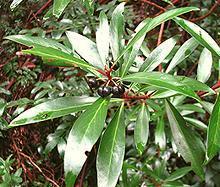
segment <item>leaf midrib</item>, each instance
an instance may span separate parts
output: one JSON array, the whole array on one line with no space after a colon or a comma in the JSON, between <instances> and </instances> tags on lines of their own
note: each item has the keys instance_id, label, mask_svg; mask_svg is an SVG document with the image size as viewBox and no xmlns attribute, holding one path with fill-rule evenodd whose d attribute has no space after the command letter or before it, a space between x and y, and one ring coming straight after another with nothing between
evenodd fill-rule
<instances>
[{"instance_id":1,"label":"leaf midrib","mask_svg":"<svg viewBox=\"0 0 220 187\"><path fill-rule=\"evenodd\" d=\"M182 94L183 93L188 96L192 97L197 100L200 99L196 97L196 93L195 96L193 93L195 92L189 93L191 94L186 93L184 89L183 89L179 86L177 86L173 85L168 82L165 82L170 86L177 88L179 89L175 89L175 92L176 91ZM159 87L163 88L167 88L166 89L168 88L167 87L164 87L162 83L164 83L164 81L162 81L158 79L146 79L146 77L138 77L141 78L144 80L148 81L148 80L152 81L156 81L162 85L159 85ZM134 77L130 76L129 79L131 78L132 79L136 79L136 77ZM150 82L146 83L150 85L154 85L156 84L148 83ZM182 85L183 87L187 87L183 84ZM167 89L171 89L169 90L174 90L174 89L169 88ZM142 83L144 82L140 82L138 83ZM146 84L145 82L144 84ZM156 86L158 86L157 84ZM125 79L126 81L126 78Z\"/></svg>"},{"instance_id":2,"label":"leaf midrib","mask_svg":"<svg viewBox=\"0 0 220 187\"><path fill-rule=\"evenodd\" d=\"M100 110L101 107L102 109L103 104L107 101L104 99L100 104L97 110L92 118L89 123L84 134L79 142L80 145L82 142L82 141L86 135L88 131L89 128L90 130L90 127L97 115L97 114Z\"/></svg>"},{"instance_id":3,"label":"leaf midrib","mask_svg":"<svg viewBox=\"0 0 220 187\"><path fill-rule=\"evenodd\" d=\"M76 60L75 58L75 60L66 58L64 57L59 56L55 55L57 54L53 55L46 53L44 53L40 51L37 51L38 54L42 56L47 55L47 57L54 58L60 60L71 62L75 63L74 64L68 63L71 65L78 64L76 65L87 67L85 68L91 69L95 69L95 67L85 64L84 62L79 59ZM28 53L30 51L31 53L31 50L23 50L23 51ZM38 48L33 48L36 49ZM35 50L34 52L36 52ZM80 61L82 62L79 62Z\"/></svg>"},{"instance_id":4,"label":"leaf midrib","mask_svg":"<svg viewBox=\"0 0 220 187\"><path fill-rule=\"evenodd\" d=\"M193 165L194 165L193 162L196 163L197 166L197 159L193 157L195 156L192 154L192 151L188 143L188 140L187 142L185 136L183 136L184 140L185 141L187 146L190 151L190 155L193 160L194 161L190 163ZM174 119L176 124L179 124L175 116L174 115L174 114L171 108L170 109L170 105L169 108L171 112L171 114L173 118ZM182 132L181 128L178 128L181 133L182 134L183 134L183 130Z\"/></svg>"},{"instance_id":5,"label":"leaf midrib","mask_svg":"<svg viewBox=\"0 0 220 187\"><path fill-rule=\"evenodd\" d=\"M213 147L215 144L214 144L215 141L217 136L217 133L219 131L215 130L214 137L211 146L210 146L210 150L212 150L213 149ZM217 115L219 117L217 118L218 120L217 121L219 122L220 117L219 116L220 115L219 113L220 113L220 108L218 108L218 113L219 115ZM217 129L218 125L216 127L215 129ZM217 102L216 104L218 104ZM214 110L213 111L214 112ZM210 122L212 122L210 121ZM217 101L218 102L218 101ZM217 123L218 124L218 123Z\"/></svg>"},{"instance_id":6,"label":"leaf midrib","mask_svg":"<svg viewBox=\"0 0 220 187\"><path fill-rule=\"evenodd\" d=\"M117 131L115 130L113 138L113 142L112 146L110 150L111 150L111 153L112 153L113 150L115 146L114 147L115 143L115 138L117 134ZM110 170L113 156L112 155L114 154L111 154L110 159L109 162L108 167L109 169L107 175L109 180L109 178ZM118 129L119 125L119 121L121 117L122 107L121 108L119 112L119 115L117 120L117 124L115 129Z\"/></svg>"}]
</instances>

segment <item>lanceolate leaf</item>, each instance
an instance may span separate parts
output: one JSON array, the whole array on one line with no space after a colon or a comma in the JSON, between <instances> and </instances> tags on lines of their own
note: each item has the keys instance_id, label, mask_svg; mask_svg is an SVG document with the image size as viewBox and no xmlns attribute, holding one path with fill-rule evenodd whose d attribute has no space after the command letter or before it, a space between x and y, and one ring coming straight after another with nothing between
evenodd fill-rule
<instances>
[{"instance_id":1,"label":"lanceolate leaf","mask_svg":"<svg viewBox=\"0 0 220 187\"><path fill-rule=\"evenodd\" d=\"M200 99L192 89L185 83L179 79L178 80L178 76L173 76L168 74L157 72L141 72L139 73L135 73L131 75L129 75L123 78L124 81L129 81L138 83L147 84L159 87L160 88L164 88L169 90L173 90L184 95L191 97L197 100L201 100ZM206 85L205 88L207 87Z\"/></svg>"},{"instance_id":2,"label":"lanceolate leaf","mask_svg":"<svg viewBox=\"0 0 220 187\"><path fill-rule=\"evenodd\" d=\"M160 148L160 149L164 150L166 146L166 138L164 126L164 122L163 118L159 118L161 119L158 119L157 128L156 126L155 135L155 144L158 144Z\"/></svg>"},{"instance_id":3,"label":"lanceolate leaf","mask_svg":"<svg viewBox=\"0 0 220 187\"><path fill-rule=\"evenodd\" d=\"M58 18L59 18L61 14L62 14L64 10L70 2L72 0L54 0L53 3L53 15L54 15Z\"/></svg>"},{"instance_id":4,"label":"lanceolate leaf","mask_svg":"<svg viewBox=\"0 0 220 187\"><path fill-rule=\"evenodd\" d=\"M202 91L200 90L212 93L215 93L214 90L213 90L208 86L205 84L201 82L191 78L183 76L176 76L177 79L190 87L192 90L197 91Z\"/></svg>"},{"instance_id":5,"label":"lanceolate leaf","mask_svg":"<svg viewBox=\"0 0 220 187\"><path fill-rule=\"evenodd\" d=\"M90 152L93 146L96 142L101 134L102 130L104 126L105 120L107 114L108 104L109 100L107 99L100 98L94 103L82 114L80 116L75 122L70 132L67 140L67 144L65 152L64 161L64 166L65 174L69 175L73 176L71 181L75 181L76 178L82 168L83 165L87 158L86 154L85 153L86 151Z\"/></svg>"},{"instance_id":6,"label":"lanceolate leaf","mask_svg":"<svg viewBox=\"0 0 220 187\"><path fill-rule=\"evenodd\" d=\"M21 114L10 123L11 127L24 125L27 124L37 123L38 122L56 118L67 115L71 113L77 112L85 109L98 98L89 97L85 96L75 96L73 97L65 97L59 98L42 103L34 107L27 110Z\"/></svg>"},{"instance_id":7,"label":"lanceolate leaf","mask_svg":"<svg viewBox=\"0 0 220 187\"><path fill-rule=\"evenodd\" d=\"M181 178L192 170L192 168L188 166L186 167L180 168L173 172L165 181L173 181L177 180Z\"/></svg>"},{"instance_id":8,"label":"lanceolate leaf","mask_svg":"<svg viewBox=\"0 0 220 187\"><path fill-rule=\"evenodd\" d=\"M5 100L0 98L0 116L2 116L4 112L6 105L6 101Z\"/></svg>"},{"instance_id":9,"label":"lanceolate leaf","mask_svg":"<svg viewBox=\"0 0 220 187\"><path fill-rule=\"evenodd\" d=\"M209 160L213 158L220 150L220 95L218 95L217 99L212 112L209 123L207 137L207 160Z\"/></svg>"},{"instance_id":10,"label":"lanceolate leaf","mask_svg":"<svg viewBox=\"0 0 220 187\"><path fill-rule=\"evenodd\" d=\"M75 32L69 31L67 31L66 34L72 46L73 50L74 51L75 51L83 58L89 63L94 66L102 69L104 68L104 64L102 62L100 55L99 55L97 47L95 43L86 37L79 34Z\"/></svg>"},{"instance_id":11,"label":"lanceolate leaf","mask_svg":"<svg viewBox=\"0 0 220 187\"><path fill-rule=\"evenodd\" d=\"M185 20L181 18L174 18L174 21L190 34L192 36L203 46L207 48L209 50L216 55L220 57L220 47L218 45L208 33L197 25L189 21Z\"/></svg>"},{"instance_id":12,"label":"lanceolate leaf","mask_svg":"<svg viewBox=\"0 0 220 187\"><path fill-rule=\"evenodd\" d=\"M151 71L155 69L158 65L162 63L165 58L167 57L174 47L176 43L176 37L173 37L169 39L160 44L160 45L151 52L145 61L142 65L139 71Z\"/></svg>"},{"instance_id":13,"label":"lanceolate leaf","mask_svg":"<svg viewBox=\"0 0 220 187\"><path fill-rule=\"evenodd\" d=\"M11 10L12 10L18 6L23 0L13 0L13 1L10 6Z\"/></svg>"},{"instance_id":14,"label":"lanceolate leaf","mask_svg":"<svg viewBox=\"0 0 220 187\"><path fill-rule=\"evenodd\" d=\"M187 117L184 117L185 120L193 125L199 129L206 131L207 129L207 124L206 126L203 122L196 119L191 118Z\"/></svg>"},{"instance_id":15,"label":"lanceolate leaf","mask_svg":"<svg viewBox=\"0 0 220 187\"><path fill-rule=\"evenodd\" d=\"M62 51L66 53L71 53L71 49L70 49L59 43L54 40L46 38L38 37L23 35L13 35L5 37L5 39L11 40L18 43L31 47L36 47L34 46L43 47L49 47L57 49Z\"/></svg>"},{"instance_id":16,"label":"lanceolate leaf","mask_svg":"<svg viewBox=\"0 0 220 187\"><path fill-rule=\"evenodd\" d=\"M148 109L145 104L146 103L143 103L140 109L139 113L137 117L136 123L134 131L134 138L136 147L140 155L143 152L148 139L149 133L149 119L150 115Z\"/></svg>"},{"instance_id":17,"label":"lanceolate leaf","mask_svg":"<svg viewBox=\"0 0 220 187\"><path fill-rule=\"evenodd\" d=\"M123 46L123 42L124 26L124 15L123 17L124 7L125 3L122 3L118 5L112 14L112 18L110 24L110 44L113 57L114 60L116 60L118 56L119 56Z\"/></svg>"},{"instance_id":18,"label":"lanceolate leaf","mask_svg":"<svg viewBox=\"0 0 220 187\"><path fill-rule=\"evenodd\" d=\"M214 104L206 101L204 101L200 102L200 103L205 110L210 114L212 113L214 106Z\"/></svg>"},{"instance_id":19,"label":"lanceolate leaf","mask_svg":"<svg viewBox=\"0 0 220 187\"><path fill-rule=\"evenodd\" d=\"M96 68L90 65L86 62L83 60L73 56L73 55L60 51L60 50L49 47L35 47L29 50L23 50L22 52L29 54L32 54L40 56L44 59L46 64L56 66L64 66L70 67L75 65L78 66L83 69L83 70L92 72L95 74L97 74Z\"/></svg>"},{"instance_id":20,"label":"lanceolate leaf","mask_svg":"<svg viewBox=\"0 0 220 187\"><path fill-rule=\"evenodd\" d=\"M192 38L191 38L185 42L178 50L175 55L172 59L167 69L166 68L166 73L170 72L171 70L187 58L197 47L199 45L196 39Z\"/></svg>"},{"instance_id":21,"label":"lanceolate leaf","mask_svg":"<svg viewBox=\"0 0 220 187\"><path fill-rule=\"evenodd\" d=\"M127 73L134 62L135 59L138 53L139 49L140 49L145 37L145 35L143 35L134 45L131 49L131 51L128 51L128 53L125 58L127 58L129 59L125 59L125 60L120 69L121 73L120 71L121 77L124 77ZM150 20L151 19L146 19L140 23L137 27L135 31L139 32L138 31L144 26L142 25L146 25Z\"/></svg>"},{"instance_id":22,"label":"lanceolate leaf","mask_svg":"<svg viewBox=\"0 0 220 187\"><path fill-rule=\"evenodd\" d=\"M109 28L108 21L107 17L104 12L101 12L99 16L100 24L98 29L96 33L96 40L97 48L103 64L106 64L106 60L108 56L109 50L109 41L110 43Z\"/></svg>"},{"instance_id":23,"label":"lanceolate leaf","mask_svg":"<svg viewBox=\"0 0 220 187\"><path fill-rule=\"evenodd\" d=\"M123 162L125 150L125 131L124 106L123 103L114 116L112 120L108 126L101 140L99 149L98 151L96 167L97 167L98 187L115 187L119 176L120 174Z\"/></svg>"},{"instance_id":24,"label":"lanceolate leaf","mask_svg":"<svg viewBox=\"0 0 220 187\"><path fill-rule=\"evenodd\" d=\"M198 64L197 73L197 80L204 83L208 80L211 74L212 64L212 53L206 48L204 48L200 56Z\"/></svg>"},{"instance_id":25,"label":"lanceolate leaf","mask_svg":"<svg viewBox=\"0 0 220 187\"><path fill-rule=\"evenodd\" d=\"M203 144L199 137L191 130L189 128L186 124L185 120L183 118L174 106L168 101L166 101L166 109L171 129L173 138L179 152L186 162L190 162L193 170L201 179L204 179L204 172L202 166L202 165L204 158L204 151L205 149Z\"/></svg>"},{"instance_id":26,"label":"lanceolate leaf","mask_svg":"<svg viewBox=\"0 0 220 187\"><path fill-rule=\"evenodd\" d=\"M156 27L162 23L169 20L174 18L175 17L188 12L193 11L199 10L198 8L194 7L186 7L182 8L178 8L171 10L168 11L154 18L148 23L138 32L136 34L126 47L121 53L120 56L116 59L118 60L125 54L127 50L131 47L144 35L148 32Z\"/></svg>"}]
</instances>

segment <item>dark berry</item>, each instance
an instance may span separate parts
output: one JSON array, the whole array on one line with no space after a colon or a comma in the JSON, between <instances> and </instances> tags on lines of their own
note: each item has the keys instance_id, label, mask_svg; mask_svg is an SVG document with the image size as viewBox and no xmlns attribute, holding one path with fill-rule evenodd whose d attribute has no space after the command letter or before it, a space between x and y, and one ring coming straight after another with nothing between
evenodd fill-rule
<instances>
[{"instance_id":1,"label":"dark berry","mask_svg":"<svg viewBox=\"0 0 220 187\"><path fill-rule=\"evenodd\" d=\"M125 91L125 89L123 85L117 85L119 86L114 86L112 89L112 93L114 97L120 97Z\"/></svg>"},{"instance_id":2,"label":"dark berry","mask_svg":"<svg viewBox=\"0 0 220 187\"><path fill-rule=\"evenodd\" d=\"M118 85L118 87L120 94L124 94L125 90L125 87L122 85Z\"/></svg>"},{"instance_id":3,"label":"dark berry","mask_svg":"<svg viewBox=\"0 0 220 187\"><path fill-rule=\"evenodd\" d=\"M88 85L92 88L97 88L98 87L98 83L96 79L95 78L91 78L89 79L88 80Z\"/></svg>"},{"instance_id":4,"label":"dark berry","mask_svg":"<svg viewBox=\"0 0 220 187\"><path fill-rule=\"evenodd\" d=\"M112 93L115 97L116 96L120 95L120 92L118 86L114 86L113 88L112 86Z\"/></svg>"},{"instance_id":5,"label":"dark berry","mask_svg":"<svg viewBox=\"0 0 220 187\"><path fill-rule=\"evenodd\" d=\"M107 86L102 86L98 88L98 94L102 97L106 97L110 95L111 93L111 89L112 91L111 87Z\"/></svg>"}]
</instances>

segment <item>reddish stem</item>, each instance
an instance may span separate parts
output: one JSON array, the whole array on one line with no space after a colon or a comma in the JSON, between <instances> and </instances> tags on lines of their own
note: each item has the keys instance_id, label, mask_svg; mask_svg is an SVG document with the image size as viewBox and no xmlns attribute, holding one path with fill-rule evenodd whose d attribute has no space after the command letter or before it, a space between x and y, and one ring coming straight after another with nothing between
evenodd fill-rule
<instances>
[{"instance_id":1,"label":"reddish stem","mask_svg":"<svg viewBox=\"0 0 220 187\"><path fill-rule=\"evenodd\" d=\"M137 100L145 100L149 98L149 95L129 95L126 93L125 93L122 98L126 100L134 100L132 99Z\"/></svg>"},{"instance_id":2,"label":"reddish stem","mask_svg":"<svg viewBox=\"0 0 220 187\"><path fill-rule=\"evenodd\" d=\"M214 90L218 89L219 87L220 89L220 80L218 80L216 84L214 84L211 88ZM198 96L202 97L203 95L207 93L208 92L201 91L196 93L198 94Z\"/></svg>"},{"instance_id":3,"label":"reddish stem","mask_svg":"<svg viewBox=\"0 0 220 187\"><path fill-rule=\"evenodd\" d=\"M204 19L213 13L218 6L219 6L220 2L220 0L216 1L215 3L208 12L209 13L207 13L204 15L197 18L194 18L189 21L195 22L200 21Z\"/></svg>"},{"instance_id":4,"label":"reddish stem","mask_svg":"<svg viewBox=\"0 0 220 187\"><path fill-rule=\"evenodd\" d=\"M101 70L102 69L97 69L97 73L98 72L104 76L107 76L105 71Z\"/></svg>"},{"instance_id":5,"label":"reddish stem","mask_svg":"<svg viewBox=\"0 0 220 187\"><path fill-rule=\"evenodd\" d=\"M110 80L112 79L111 74L111 73L113 70L113 66L109 69L106 65L105 68L105 73L109 81Z\"/></svg>"},{"instance_id":6,"label":"reddish stem","mask_svg":"<svg viewBox=\"0 0 220 187\"><path fill-rule=\"evenodd\" d=\"M30 18L30 23L35 17L36 19L36 16L40 14L51 4L52 0L48 0L37 12L33 15L34 16Z\"/></svg>"},{"instance_id":7,"label":"reddish stem","mask_svg":"<svg viewBox=\"0 0 220 187\"><path fill-rule=\"evenodd\" d=\"M141 0L144 2L157 8L161 10L162 11L166 11L166 9L153 2L146 0Z\"/></svg>"},{"instance_id":8,"label":"reddish stem","mask_svg":"<svg viewBox=\"0 0 220 187\"><path fill-rule=\"evenodd\" d=\"M160 29L159 36L158 37L157 46L159 46L161 44L162 40L163 33L164 31L164 27L165 23L162 23ZM159 64L158 69L158 71L162 72L162 64Z\"/></svg>"}]
</instances>

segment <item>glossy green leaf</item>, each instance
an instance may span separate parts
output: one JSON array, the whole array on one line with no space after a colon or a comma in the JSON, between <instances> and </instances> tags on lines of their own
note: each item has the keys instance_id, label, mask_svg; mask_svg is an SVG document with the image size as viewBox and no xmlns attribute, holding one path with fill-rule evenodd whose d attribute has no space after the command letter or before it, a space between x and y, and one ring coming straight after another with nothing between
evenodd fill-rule
<instances>
[{"instance_id":1,"label":"glossy green leaf","mask_svg":"<svg viewBox=\"0 0 220 187\"><path fill-rule=\"evenodd\" d=\"M167 57L174 47L177 41L176 42L176 37L173 37L167 40L162 43L151 52L145 61L142 65L139 71L143 72L144 71L151 71L155 69L158 65L162 63L165 58Z\"/></svg>"},{"instance_id":2,"label":"glossy green leaf","mask_svg":"<svg viewBox=\"0 0 220 187\"><path fill-rule=\"evenodd\" d=\"M164 88L169 90L173 90L179 93L193 98L197 100L201 100L200 99L196 94L189 86L179 79L178 80L178 76L173 76L168 74L157 72L139 72L141 73L136 73L127 76L122 79L123 81L127 81L145 84L147 84L159 87L160 88Z\"/></svg>"},{"instance_id":3,"label":"glossy green leaf","mask_svg":"<svg viewBox=\"0 0 220 187\"><path fill-rule=\"evenodd\" d=\"M72 0L54 0L53 3L53 15L57 17L58 18L59 18L61 14L62 14L64 10L70 2Z\"/></svg>"},{"instance_id":4,"label":"glossy green leaf","mask_svg":"<svg viewBox=\"0 0 220 187\"><path fill-rule=\"evenodd\" d=\"M131 48L126 55L125 60L120 69L120 73L121 77L124 77L127 73L134 62L135 59L138 53L139 49L140 49L145 37L145 35L143 35ZM135 30L137 32L145 25L150 21L150 19L146 19L140 23Z\"/></svg>"},{"instance_id":5,"label":"glossy green leaf","mask_svg":"<svg viewBox=\"0 0 220 187\"><path fill-rule=\"evenodd\" d=\"M101 134L102 130L103 130L108 108L109 99L99 98L98 100L89 107L87 108L85 112L80 115L80 116L75 122L69 134L66 147L64 159L64 166L65 174L73 176L71 180L74 181L82 168L83 165L87 158L86 154L86 151L90 152L93 146L96 142Z\"/></svg>"},{"instance_id":6,"label":"glossy green leaf","mask_svg":"<svg viewBox=\"0 0 220 187\"><path fill-rule=\"evenodd\" d=\"M200 56L198 64L197 73L197 80L204 83L208 80L211 74L212 64L212 53L206 48L204 48Z\"/></svg>"},{"instance_id":7,"label":"glossy green leaf","mask_svg":"<svg viewBox=\"0 0 220 187\"><path fill-rule=\"evenodd\" d=\"M202 107L195 104L183 104L177 107L178 110L184 110L196 112L205 114L205 112L202 108Z\"/></svg>"},{"instance_id":8,"label":"glossy green leaf","mask_svg":"<svg viewBox=\"0 0 220 187\"><path fill-rule=\"evenodd\" d=\"M188 77L182 76L176 76L177 79L183 83L189 86L192 90L197 91L204 91L212 93L215 93L214 90L213 91L210 87L203 83L194 79Z\"/></svg>"},{"instance_id":9,"label":"glossy green leaf","mask_svg":"<svg viewBox=\"0 0 220 187\"><path fill-rule=\"evenodd\" d=\"M86 37L79 34L75 32L69 31L67 31L66 34L72 46L73 50L74 51L75 51L84 59L93 66L98 67L102 69L104 68L104 64L102 62L100 55L99 55L97 47L95 43Z\"/></svg>"},{"instance_id":10,"label":"glossy green leaf","mask_svg":"<svg viewBox=\"0 0 220 187\"><path fill-rule=\"evenodd\" d=\"M6 102L4 99L0 98L0 116L4 115L3 114L7 103Z\"/></svg>"},{"instance_id":11,"label":"glossy green leaf","mask_svg":"<svg viewBox=\"0 0 220 187\"><path fill-rule=\"evenodd\" d=\"M189 122L191 124L197 128L201 130L202 130L206 131L207 129L207 125L205 125L202 121L195 119L187 117L184 117L185 121Z\"/></svg>"},{"instance_id":12,"label":"glossy green leaf","mask_svg":"<svg viewBox=\"0 0 220 187\"><path fill-rule=\"evenodd\" d=\"M167 177L165 181L173 181L177 180L181 178L191 171L192 169L192 168L188 166L186 167L180 168L175 171L172 173L171 174L168 178Z\"/></svg>"},{"instance_id":13,"label":"glossy green leaf","mask_svg":"<svg viewBox=\"0 0 220 187\"><path fill-rule=\"evenodd\" d=\"M110 37L108 21L107 17L104 12L101 12L99 16L99 19L100 23L96 33L96 40L97 48L103 64L106 64L106 60L108 56L109 52L109 47Z\"/></svg>"},{"instance_id":14,"label":"glossy green leaf","mask_svg":"<svg viewBox=\"0 0 220 187\"><path fill-rule=\"evenodd\" d=\"M24 45L31 47L36 47L34 46L43 47L49 47L57 49L62 51L66 53L71 53L71 49L70 49L59 43L54 40L47 38L38 37L25 35L10 35L12 36L8 36L4 38L21 44Z\"/></svg>"},{"instance_id":15,"label":"glossy green leaf","mask_svg":"<svg viewBox=\"0 0 220 187\"><path fill-rule=\"evenodd\" d=\"M213 158L220 150L220 95L218 95L217 99L214 106L210 119L208 127L207 138L207 151L206 156L207 154L207 160L209 160Z\"/></svg>"},{"instance_id":16,"label":"glossy green leaf","mask_svg":"<svg viewBox=\"0 0 220 187\"><path fill-rule=\"evenodd\" d=\"M164 150L166 146L166 138L164 126L164 122L163 118L159 118L157 124L155 132L155 144L158 144L161 150Z\"/></svg>"},{"instance_id":17,"label":"glossy green leaf","mask_svg":"<svg viewBox=\"0 0 220 187\"><path fill-rule=\"evenodd\" d=\"M133 46L140 38L148 32L156 27L162 23L174 18L175 17L186 13L191 11L195 11L199 10L198 8L194 7L185 7L181 8L178 8L167 11L156 17L151 20L150 23L148 23L138 32L136 34L126 47L121 53L119 57L118 57L116 61L117 61L125 54L127 50Z\"/></svg>"},{"instance_id":18,"label":"glossy green leaf","mask_svg":"<svg viewBox=\"0 0 220 187\"><path fill-rule=\"evenodd\" d=\"M194 23L191 22L183 19L181 18L174 18L174 21L190 34L192 36L203 46L209 50L213 53L220 57L220 47L218 45L210 35L204 30Z\"/></svg>"},{"instance_id":19,"label":"glossy green leaf","mask_svg":"<svg viewBox=\"0 0 220 187\"><path fill-rule=\"evenodd\" d=\"M13 0L13 1L10 6L10 9L13 10L24 0Z\"/></svg>"},{"instance_id":20,"label":"glossy green leaf","mask_svg":"<svg viewBox=\"0 0 220 187\"><path fill-rule=\"evenodd\" d=\"M120 108L117 111L114 116L103 135L101 139L101 140L98 152L96 165L97 171L98 187L115 187L122 168L125 150L125 128L124 109L124 105L122 104Z\"/></svg>"},{"instance_id":21,"label":"glossy green leaf","mask_svg":"<svg viewBox=\"0 0 220 187\"><path fill-rule=\"evenodd\" d=\"M168 101L166 101L166 110L168 117L173 138L179 152L186 162L190 162L193 170L201 179L204 179L204 172L202 166L202 165L204 158L204 153L205 149L203 144L199 137L187 126L185 121L184 119L173 105Z\"/></svg>"},{"instance_id":22,"label":"glossy green leaf","mask_svg":"<svg viewBox=\"0 0 220 187\"><path fill-rule=\"evenodd\" d=\"M153 178L157 180L161 180L160 176L158 176L156 171L151 169L149 166L145 165L142 169L142 170L147 176L151 176Z\"/></svg>"},{"instance_id":23,"label":"glossy green leaf","mask_svg":"<svg viewBox=\"0 0 220 187\"><path fill-rule=\"evenodd\" d=\"M14 119L10 124L10 127L19 126L27 124L36 123L38 122L56 118L70 114L76 112L86 109L93 102L98 98L96 98L83 96L75 96L73 97L65 97L59 98L42 103L34 107L27 110Z\"/></svg>"},{"instance_id":24,"label":"glossy green leaf","mask_svg":"<svg viewBox=\"0 0 220 187\"><path fill-rule=\"evenodd\" d=\"M197 48L199 44L198 44L197 40L193 39L195 38L191 38L185 42L178 50L174 56L169 64L169 65L166 70L166 73L170 72L172 69L182 62L189 56L190 56L191 53Z\"/></svg>"},{"instance_id":25,"label":"glossy green leaf","mask_svg":"<svg viewBox=\"0 0 220 187\"><path fill-rule=\"evenodd\" d=\"M206 101L201 101L200 103L205 110L210 114L212 113L214 106L214 104Z\"/></svg>"},{"instance_id":26,"label":"glossy green leaf","mask_svg":"<svg viewBox=\"0 0 220 187\"><path fill-rule=\"evenodd\" d=\"M136 123L134 131L134 135L135 145L140 155L142 154L145 148L145 146L147 142L149 134L149 121L150 115L148 109L145 104L146 103L143 103L140 109L139 113L137 117Z\"/></svg>"},{"instance_id":27,"label":"glossy green leaf","mask_svg":"<svg viewBox=\"0 0 220 187\"><path fill-rule=\"evenodd\" d=\"M125 3L120 3L113 12L110 24L110 44L113 57L113 58L115 61L120 54L123 46L124 24L124 15L123 17L124 7Z\"/></svg>"},{"instance_id":28,"label":"glossy green leaf","mask_svg":"<svg viewBox=\"0 0 220 187\"><path fill-rule=\"evenodd\" d=\"M158 90L156 93L151 96L152 99L165 98L167 98L178 94L178 92L171 90Z\"/></svg>"},{"instance_id":29,"label":"glossy green leaf","mask_svg":"<svg viewBox=\"0 0 220 187\"><path fill-rule=\"evenodd\" d=\"M90 65L86 62L83 60L73 56L73 55L60 51L60 50L49 47L35 47L29 50L24 50L21 52L28 54L32 54L40 56L43 58L45 63L49 65L58 66L70 67L74 66L78 66L84 70L87 71L89 71L95 74L98 74L94 67Z\"/></svg>"}]
</instances>

